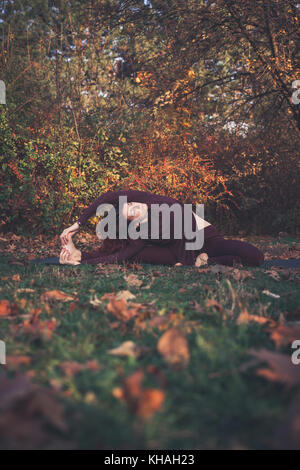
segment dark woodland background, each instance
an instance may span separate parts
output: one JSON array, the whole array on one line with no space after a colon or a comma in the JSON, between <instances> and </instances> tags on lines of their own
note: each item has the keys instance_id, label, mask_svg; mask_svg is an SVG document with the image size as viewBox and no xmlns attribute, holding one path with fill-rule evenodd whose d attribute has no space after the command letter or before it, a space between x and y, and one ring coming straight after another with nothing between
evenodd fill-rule
<instances>
[{"instance_id":1,"label":"dark woodland background","mask_svg":"<svg viewBox=\"0 0 300 470\"><path fill-rule=\"evenodd\" d=\"M0 105L0 140L1 230L22 233L55 233L74 221L88 204L102 192L113 189L141 189L169 195L185 202L205 204L205 217L225 233L277 234L281 231L299 234L299 172L300 105L293 102L293 82L300 79L299 3L288 0L245 1L145 0L24 1L4 0L0 2L0 79L6 83L6 105Z\"/></svg>"}]
</instances>

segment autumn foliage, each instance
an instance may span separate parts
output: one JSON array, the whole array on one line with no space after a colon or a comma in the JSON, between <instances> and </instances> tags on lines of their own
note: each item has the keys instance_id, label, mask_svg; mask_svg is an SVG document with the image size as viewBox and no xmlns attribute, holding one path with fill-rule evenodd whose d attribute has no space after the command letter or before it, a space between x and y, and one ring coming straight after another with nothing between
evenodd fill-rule
<instances>
[{"instance_id":1,"label":"autumn foliage","mask_svg":"<svg viewBox=\"0 0 300 470\"><path fill-rule=\"evenodd\" d=\"M3 230L11 230L55 233L74 221L85 207L102 192L113 189L140 189L170 195L184 202L205 204L205 216L223 232L274 233L284 230L294 233L299 232L299 154L300 106L297 102L299 73L299 5L281 0L232 2L227 0L208 2L186 1L183 9L181 0L174 0L171 5L158 1L151 5L131 0L123 10L120 2L110 0L110 14L100 2L76 2L72 7L65 1L57 7L43 6L43 13L26 5L26 15L16 6L14 11L8 7L2 11L0 39L0 78L6 83L7 105L0 105L0 148L1 222ZM45 30L43 18L47 18L50 34Z\"/></svg>"}]
</instances>

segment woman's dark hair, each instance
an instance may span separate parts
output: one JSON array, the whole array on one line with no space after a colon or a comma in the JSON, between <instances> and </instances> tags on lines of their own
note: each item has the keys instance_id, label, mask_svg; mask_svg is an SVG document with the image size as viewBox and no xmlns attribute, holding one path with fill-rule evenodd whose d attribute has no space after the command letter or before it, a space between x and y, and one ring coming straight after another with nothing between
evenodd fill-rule
<instances>
[{"instance_id":1,"label":"woman's dark hair","mask_svg":"<svg viewBox=\"0 0 300 470\"><path fill-rule=\"evenodd\" d=\"M101 246L99 250L99 252L103 253L104 254L111 254L124 248L128 245L128 240L126 239L120 239L119 236L119 205L118 203L116 204L111 204L114 206L116 214L116 238L114 239L109 239L109 237L106 238L101 241ZM127 229L130 222L128 219L126 219L127 223ZM124 217L121 213L121 218L125 219L124 218Z\"/></svg>"}]
</instances>

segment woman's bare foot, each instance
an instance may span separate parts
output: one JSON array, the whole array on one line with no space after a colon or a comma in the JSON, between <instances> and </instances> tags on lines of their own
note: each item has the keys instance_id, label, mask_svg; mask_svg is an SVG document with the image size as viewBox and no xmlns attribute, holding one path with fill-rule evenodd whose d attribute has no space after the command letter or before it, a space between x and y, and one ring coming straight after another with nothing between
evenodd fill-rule
<instances>
[{"instance_id":1,"label":"woman's bare foot","mask_svg":"<svg viewBox=\"0 0 300 470\"><path fill-rule=\"evenodd\" d=\"M175 266L182 266L182 263L179 262L174 265Z\"/></svg>"},{"instance_id":2,"label":"woman's bare foot","mask_svg":"<svg viewBox=\"0 0 300 470\"><path fill-rule=\"evenodd\" d=\"M63 246L60 254L60 258L59 260L61 264L69 264L76 265L80 264L81 258L81 251L77 249L72 241L71 237L70 237L67 244Z\"/></svg>"},{"instance_id":3,"label":"woman's bare foot","mask_svg":"<svg viewBox=\"0 0 300 470\"><path fill-rule=\"evenodd\" d=\"M196 257L195 265L196 267L200 267L206 265L208 260L208 256L207 253L202 253Z\"/></svg>"}]
</instances>

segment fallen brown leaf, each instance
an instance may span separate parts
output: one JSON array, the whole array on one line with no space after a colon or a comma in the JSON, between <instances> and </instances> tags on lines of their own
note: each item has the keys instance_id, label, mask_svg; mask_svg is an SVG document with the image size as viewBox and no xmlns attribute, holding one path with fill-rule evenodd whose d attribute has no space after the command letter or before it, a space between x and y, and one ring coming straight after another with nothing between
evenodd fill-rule
<instances>
[{"instance_id":1,"label":"fallen brown leaf","mask_svg":"<svg viewBox=\"0 0 300 470\"><path fill-rule=\"evenodd\" d=\"M54 317L48 320L38 321L35 316L34 318L30 317L30 319L24 321L23 327L21 325L20 328L22 328L25 333L29 333L41 338L45 340L50 340L56 327L58 326L57 321Z\"/></svg>"},{"instance_id":2,"label":"fallen brown leaf","mask_svg":"<svg viewBox=\"0 0 300 470\"><path fill-rule=\"evenodd\" d=\"M107 307L107 309L109 313L113 314L118 320L124 321L128 321L132 318L138 314L140 308L143 307L142 304L138 304L132 303L129 305L126 300L121 299L121 300L112 299L108 302Z\"/></svg>"},{"instance_id":3,"label":"fallen brown leaf","mask_svg":"<svg viewBox=\"0 0 300 470\"><path fill-rule=\"evenodd\" d=\"M59 290L51 290L53 291L48 291L41 294L40 298L42 302L52 300L56 300L64 302L77 300L77 298L73 295L71 295Z\"/></svg>"},{"instance_id":4,"label":"fallen brown leaf","mask_svg":"<svg viewBox=\"0 0 300 470\"><path fill-rule=\"evenodd\" d=\"M137 358L140 354L140 348L132 341L125 341L119 346L115 348L111 349L107 351L109 354L121 356L125 356Z\"/></svg>"},{"instance_id":5,"label":"fallen brown leaf","mask_svg":"<svg viewBox=\"0 0 300 470\"><path fill-rule=\"evenodd\" d=\"M165 398L165 393L161 390L153 388L147 388L142 391L139 401L138 399L137 415L144 419L149 419L154 413L160 409L163 402Z\"/></svg>"},{"instance_id":6,"label":"fallen brown leaf","mask_svg":"<svg viewBox=\"0 0 300 470\"><path fill-rule=\"evenodd\" d=\"M117 292L105 293L100 299L100 301L108 299L109 300L113 299L118 300L124 300L126 301L135 298L136 296L128 290L122 290Z\"/></svg>"},{"instance_id":7,"label":"fallen brown leaf","mask_svg":"<svg viewBox=\"0 0 300 470\"><path fill-rule=\"evenodd\" d=\"M6 358L6 367L14 369L19 367L21 365L26 365L30 364L31 360L31 357L29 356L24 355L18 356L7 355Z\"/></svg>"},{"instance_id":8,"label":"fallen brown leaf","mask_svg":"<svg viewBox=\"0 0 300 470\"><path fill-rule=\"evenodd\" d=\"M267 291L266 289L262 291L262 293L269 296L273 298L280 298L280 295L273 293L268 290Z\"/></svg>"},{"instance_id":9,"label":"fallen brown leaf","mask_svg":"<svg viewBox=\"0 0 300 470\"><path fill-rule=\"evenodd\" d=\"M35 292L35 290L30 288L19 288L15 291L18 293L24 293Z\"/></svg>"},{"instance_id":10,"label":"fallen brown leaf","mask_svg":"<svg viewBox=\"0 0 300 470\"><path fill-rule=\"evenodd\" d=\"M49 425L57 431L66 432L67 428L64 418L64 409L61 403L58 401L54 392L30 383L26 375L17 375L12 380L0 375L0 428L1 442L6 448L15 449L13 448L24 449L36 448L45 442L49 443L50 433Z\"/></svg>"},{"instance_id":11,"label":"fallen brown leaf","mask_svg":"<svg viewBox=\"0 0 300 470\"><path fill-rule=\"evenodd\" d=\"M291 360L291 356L282 354L277 352L273 352L263 349L257 351L252 349L247 352L252 355L258 358L269 365L270 369L257 369L256 374L261 376L271 381L277 381L282 382L288 385L296 385L300 383L300 370L299 366L293 364Z\"/></svg>"},{"instance_id":12,"label":"fallen brown leaf","mask_svg":"<svg viewBox=\"0 0 300 470\"><path fill-rule=\"evenodd\" d=\"M151 275L154 277L162 277L163 275L163 273L159 271L155 270L151 272Z\"/></svg>"},{"instance_id":13,"label":"fallen brown leaf","mask_svg":"<svg viewBox=\"0 0 300 470\"><path fill-rule=\"evenodd\" d=\"M188 343L185 336L181 331L176 328L171 328L164 333L160 338L157 344L157 348L159 352L164 358L167 363L172 366L179 367L186 366L189 361L190 357Z\"/></svg>"},{"instance_id":14,"label":"fallen brown leaf","mask_svg":"<svg viewBox=\"0 0 300 470\"><path fill-rule=\"evenodd\" d=\"M100 370L100 366L97 360L98 359L95 359L88 361L85 363L85 367L90 370L96 371Z\"/></svg>"},{"instance_id":15,"label":"fallen brown leaf","mask_svg":"<svg viewBox=\"0 0 300 470\"><path fill-rule=\"evenodd\" d=\"M266 274L270 277L276 281L281 281L281 278L279 274L276 270L266 270L265 273Z\"/></svg>"},{"instance_id":16,"label":"fallen brown leaf","mask_svg":"<svg viewBox=\"0 0 300 470\"><path fill-rule=\"evenodd\" d=\"M215 307L218 311L222 312L223 310L222 304L221 306L220 303L214 299L207 299L206 303L206 307Z\"/></svg>"},{"instance_id":17,"label":"fallen brown leaf","mask_svg":"<svg viewBox=\"0 0 300 470\"><path fill-rule=\"evenodd\" d=\"M132 286L139 287L143 284L143 281L142 280L138 278L138 276L132 273L127 276L124 276L124 278L128 284L128 285Z\"/></svg>"},{"instance_id":18,"label":"fallen brown leaf","mask_svg":"<svg viewBox=\"0 0 300 470\"><path fill-rule=\"evenodd\" d=\"M138 264L136 263L138 262L134 262L132 263L128 263L128 267L132 269L141 270L143 270L143 266Z\"/></svg>"},{"instance_id":19,"label":"fallen brown leaf","mask_svg":"<svg viewBox=\"0 0 300 470\"><path fill-rule=\"evenodd\" d=\"M116 300L130 300L136 297L135 295L128 290L121 290L116 293Z\"/></svg>"},{"instance_id":20,"label":"fallen brown leaf","mask_svg":"<svg viewBox=\"0 0 300 470\"><path fill-rule=\"evenodd\" d=\"M96 359L89 361L85 363L80 363L76 361L65 361L60 364L60 367L66 376L71 377L80 372L83 370L89 370L98 371L100 368L98 361Z\"/></svg>"},{"instance_id":21,"label":"fallen brown leaf","mask_svg":"<svg viewBox=\"0 0 300 470\"><path fill-rule=\"evenodd\" d=\"M295 326L279 325L279 326L271 331L271 338L274 342L276 345L276 347L285 346L291 344L294 340L299 339L300 339L300 326Z\"/></svg>"},{"instance_id":22,"label":"fallen brown leaf","mask_svg":"<svg viewBox=\"0 0 300 470\"><path fill-rule=\"evenodd\" d=\"M268 318L256 315L249 314L246 308L240 314L237 319L237 324L239 325L251 322L255 322L261 324L271 323L275 324L276 323L272 320Z\"/></svg>"},{"instance_id":23,"label":"fallen brown leaf","mask_svg":"<svg viewBox=\"0 0 300 470\"><path fill-rule=\"evenodd\" d=\"M146 420L152 417L154 413L160 409L165 398L165 394L162 390L153 388L147 388L143 389L141 383L144 377L143 371L139 370L123 380L123 386L121 390L114 390L114 395L123 401L125 401L131 411L142 419Z\"/></svg>"},{"instance_id":24,"label":"fallen brown leaf","mask_svg":"<svg viewBox=\"0 0 300 470\"><path fill-rule=\"evenodd\" d=\"M11 302L6 299L2 299L1 301L0 299L0 317L5 317L10 315L14 315L18 313L18 308L16 304L12 304Z\"/></svg>"},{"instance_id":25,"label":"fallen brown leaf","mask_svg":"<svg viewBox=\"0 0 300 470\"><path fill-rule=\"evenodd\" d=\"M60 368L66 376L71 377L72 377L76 374L84 369L83 363L82 365L81 363L74 361L66 361L60 364Z\"/></svg>"},{"instance_id":26,"label":"fallen brown leaf","mask_svg":"<svg viewBox=\"0 0 300 470\"><path fill-rule=\"evenodd\" d=\"M151 331L153 328L157 328L161 330L168 328L172 325L174 327L178 326L182 324L184 320L184 316L176 312L172 312L167 314L161 315L157 315L150 317L148 315L148 310L144 314L140 314L135 320L135 324L134 331L136 332L140 330L147 330Z\"/></svg>"}]
</instances>

